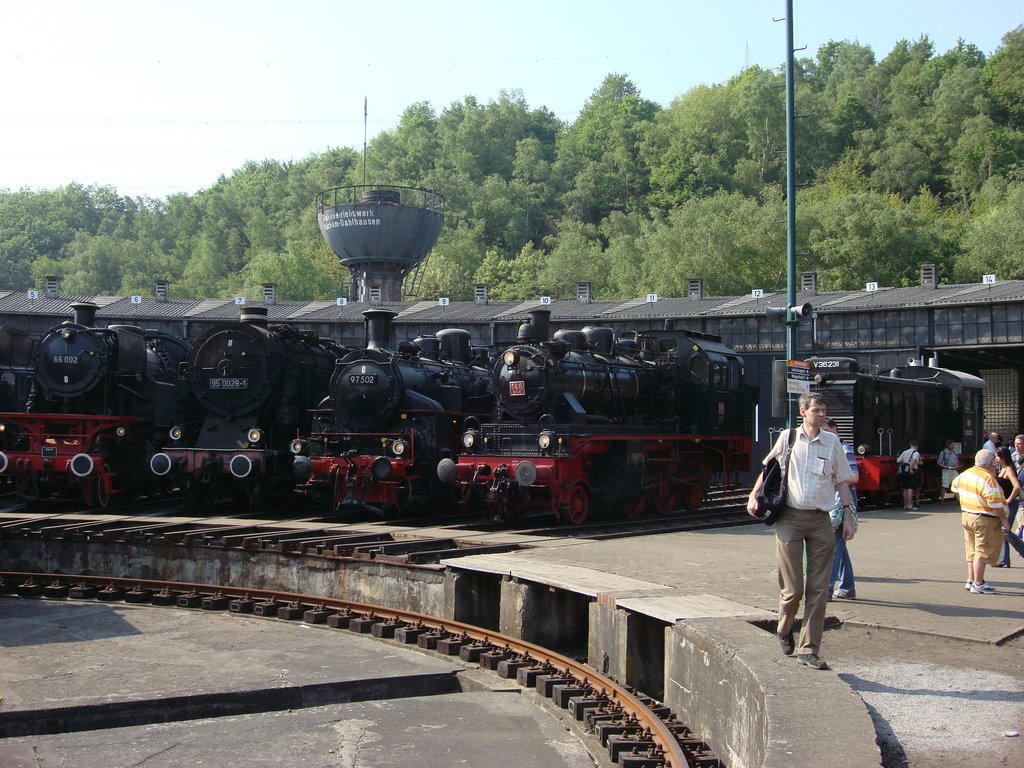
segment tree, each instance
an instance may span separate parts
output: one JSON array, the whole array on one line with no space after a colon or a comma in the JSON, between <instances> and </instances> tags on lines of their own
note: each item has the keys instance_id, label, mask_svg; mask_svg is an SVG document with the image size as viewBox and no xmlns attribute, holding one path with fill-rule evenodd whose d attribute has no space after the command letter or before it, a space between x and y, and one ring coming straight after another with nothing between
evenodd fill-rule
<instances>
[{"instance_id":1,"label":"tree","mask_svg":"<svg viewBox=\"0 0 1024 768\"><path fill-rule=\"evenodd\" d=\"M806 243L810 253L805 263L818 272L819 285L830 290L847 289L861 285L870 280L886 285L901 286L913 284L917 278L920 264L934 262L934 255L943 253L944 243L920 210L902 200L898 195L861 192L820 204L804 206L801 224L807 235L800 241Z\"/></svg>"},{"instance_id":2,"label":"tree","mask_svg":"<svg viewBox=\"0 0 1024 768\"><path fill-rule=\"evenodd\" d=\"M1002 45L985 64L983 80L994 100L1009 118L1013 127L1024 128L1024 26L1019 26L1002 37Z\"/></svg>"},{"instance_id":3,"label":"tree","mask_svg":"<svg viewBox=\"0 0 1024 768\"><path fill-rule=\"evenodd\" d=\"M1001 279L1024 279L1024 182L1014 181L1009 184L998 198L998 202L993 204L981 215L974 218L964 231L963 240L964 256L957 262L956 277L959 282L977 282L982 274L995 274Z\"/></svg>"},{"instance_id":4,"label":"tree","mask_svg":"<svg viewBox=\"0 0 1024 768\"><path fill-rule=\"evenodd\" d=\"M656 103L642 99L636 86L625 75L609 74L584 106L576 120L557 141L557 172L572 181L566 196L566 211L571 218L595 225L613 210L627 210L646 195L648 190L648 176L640 150L643 134L659 109Z\"/></svg>"},{"instance_id":5,"label":"tree","mask_svg":"<svg viewBox=\"0 0 1024 768\"><path fill-rule=\"evenodd\" d=\"M560 299L573 299L576 295L578 282L590 282L593 296L604 294L608 284L608 263L596 228L579 222L563 221L559 228L559 235L539 275L540 288L548 295Z\"/></svg>"}]
</instances>

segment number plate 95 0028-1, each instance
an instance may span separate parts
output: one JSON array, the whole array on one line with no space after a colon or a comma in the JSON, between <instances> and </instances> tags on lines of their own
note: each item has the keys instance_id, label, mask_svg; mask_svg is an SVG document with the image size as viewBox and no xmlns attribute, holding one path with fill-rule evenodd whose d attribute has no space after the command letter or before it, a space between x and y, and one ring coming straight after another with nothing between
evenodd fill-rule
<instances>
[{"instance_id":1,"label":"number plate 95 0028-1","mask_svg":"<svg viewBox=\"0 0 1024 768\"><path fill-rule=\"evenodd\" d=\"M209 378L209 389L230 390L244 390L248 388L248 378Z\"/></svg>"}]
</instances>

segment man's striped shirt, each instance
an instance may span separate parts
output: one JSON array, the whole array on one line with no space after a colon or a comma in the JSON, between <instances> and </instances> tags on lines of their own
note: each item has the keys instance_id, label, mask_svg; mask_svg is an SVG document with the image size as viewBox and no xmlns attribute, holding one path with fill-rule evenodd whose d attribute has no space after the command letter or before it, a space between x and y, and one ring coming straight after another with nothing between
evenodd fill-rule
<instances>
[{"instance_id":1,"label":"man's striped shirt","mask_svg":"<svg viewBox=\"0 0 1024 768\"><path fill-rule=\"evenodd\" d=\"M981 514L1000 517L1005 517L1007 512L1007 506L1001 490L994 477L988 470L976 466L972 466L956 477L951 483L951 491L957 494L962 511L975 514Z\"/></svg>"}]
</instances>

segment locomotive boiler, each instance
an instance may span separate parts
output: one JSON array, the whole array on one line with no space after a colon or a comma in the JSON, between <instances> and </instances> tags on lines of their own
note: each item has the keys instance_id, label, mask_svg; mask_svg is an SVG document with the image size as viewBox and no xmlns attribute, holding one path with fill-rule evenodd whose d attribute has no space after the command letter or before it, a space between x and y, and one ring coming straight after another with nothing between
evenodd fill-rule
<instances>
[{"instance_id":1,"label":"locomotive boiler","mask_svg":"<svg viewBox=\"0 0 1024 768\"><path fill-rule=\"evenodd\" d=\"M839 357L808 357L812 379L811 389L824 396L829 416L836 420L839 436L855 448L859 470L858 495L868 503L881 504L899 498L901 491L896 478L898 455L916 438L923 459L922 496L940 500L942 494L941 473L936 460L947 439L953 439L957 453L970 464L983 441L982 422L985 380L968 373L919 364L881 370L873 366L861 366L853 358Z\"/></svg>"},{"instance_id":2,"label":"locomotive boiler","mask_svg":"<svg viewBox=\"0 0 1024 768\"><path fill-rule=\"evenodd\" d=\"M146 462L164 441L164 436L176 417L179 401L176 373L189 348L186 340L131 326L94 327L96 304L82 303L73 305L74 319L48 331L34 345L31 357L32 385L23 413L0 414L0 471L11 476L20 495L31 500L57 493L80 496L90 505L106 506L112 497L129 497L153 491L156 485L146 471Z\"/></svg>"},{"instance_id":3,"label":"locomotive boiler","mask_svg":"<svg viewBox=\"0 0 1024 768\"><path fill-rule=\"evenodd\" d=\"M200 505L215 495L230 495L251 509L267 499L287 493L293 487L290 444L298 435L310 432L311 411L325 395L335 360L347 351L330 340L289 326L268 324L266 307L242 307L238 321L216 326L197 338L179 374L195 418L175 424L169 432L171 443L149 461L152 473L184 485L189 505Z\"/></svg>"},{"instance_id":4,"label":"locomotive boiler","mask_svg":"<svg viewBox=\"0 0 1024 768\"><path fill-rule=\"evenodd\" d=\"M500 519L514 519L533 507L548 510L557 517L578 525L586 520L593 505L635 517L648 508L665 515L681 504L690 511L701 507L714 474L727 486L735 472L749 470L757 389L745 383L743 359L712 336L693 332L652 331L617 339L611 329L595 327L559 332L547 340L548 311L536 309L520 328L519 342L504 351L493 371L497 418L484 424L473 418L466 423L459 456L438 463L438 477L458 487L463 497L476 497Z\"/></svg>"},{"instance_id":5,"label":"locomotive boiler","mask_svg":"<svg viewBox=\"0 0 1024 768\"><path fill-rule=\"evenodd\" d=\"M294 470L302 491L331 505L334 510L364 509L381 515L448 507L453 490L437 479L436 466L441 458L453 455L460 437L459 428L467 416L488 414L494 406L489 369L474 365L469 333L460 329L443 329L435 335L400 343L395 351L388 350L394 312L384 309L363 311L367 345L337 361L315 430L308 438L293 441Z\"/></svg>"}]
</instances>

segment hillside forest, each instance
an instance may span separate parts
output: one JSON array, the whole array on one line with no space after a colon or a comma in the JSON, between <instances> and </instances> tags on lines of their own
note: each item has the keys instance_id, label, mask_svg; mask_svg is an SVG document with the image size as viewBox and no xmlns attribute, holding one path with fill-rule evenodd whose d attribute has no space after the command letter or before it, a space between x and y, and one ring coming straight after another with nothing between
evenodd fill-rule
<instances>
[{"instance_id":1,"label":"hillside forest","mask_svg":"<svg viewBox=\"0 0 1024 768\"><path fill-rule=\"evenodd\" d=\"M261 283L276 282L281 300L330 299L343 293L350 277L320 238L313 199L322 189L368 182L437 188L447 197L444 230L413 286L405 285L410 298L471 299L474 283L487 283L494 299L574 298L577 280L590 280L595 299L686 295L688 277L701 276L707 296L785 289L785 74L754 66L723 84L695 86L663 107L645 98L626 74L607 74L572 123L561 122L548 108L532 108L521 91L505 91L485 105L471 95L438 111L426 101L408 106L395 129L377 134L364 153L340 146L295 162L251 161L203 190L161 199L121 197L114 188L73 185L47 190L0 190L0 287L17 290L41 286L45 275L60 275L67 294L149 295L155 279L168 279L172 297L258 296ZM815 270L821 290L856 289L871 279L886 287L916 284L920 263L937 263L942 283L975 282L990 272L1005 280L1024 277L1024 29L1017 27L989 57L965 41L939 54L927 37L898 43L883 59L859 42L830 42L798 62L795 76L798 270Z\"/></svg>"}]
</instances>

